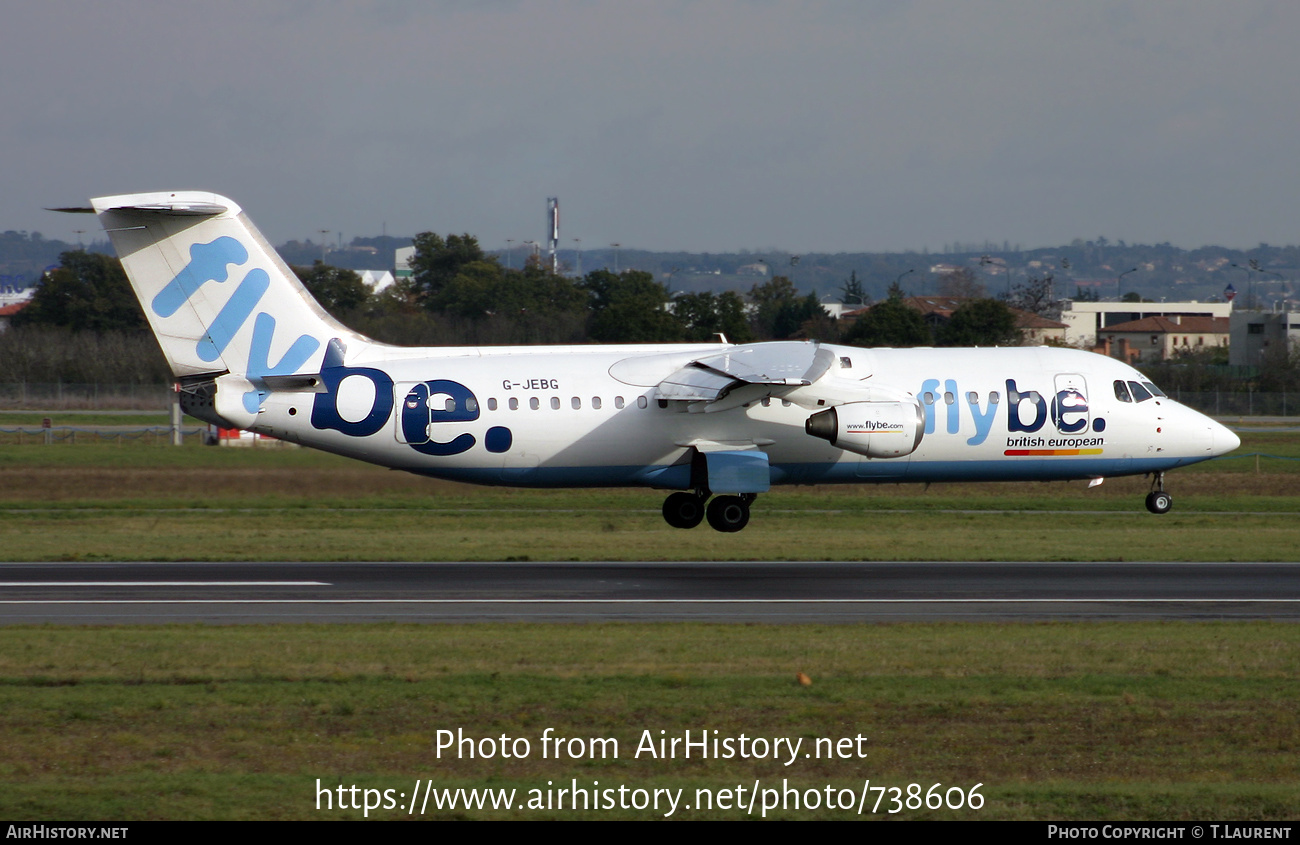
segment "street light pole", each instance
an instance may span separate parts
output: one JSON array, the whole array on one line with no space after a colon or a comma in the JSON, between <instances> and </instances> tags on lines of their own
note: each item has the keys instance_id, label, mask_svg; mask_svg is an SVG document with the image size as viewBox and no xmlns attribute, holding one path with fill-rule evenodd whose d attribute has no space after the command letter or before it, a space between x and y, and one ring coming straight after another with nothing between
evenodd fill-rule
<instances>
[{"instance_id":1,"label":"street light pole","mask_svg":"<svg viewBox=\"0 0 1300 845\"><path fill-rule=\"evenodd\" d=\"M1117 302L1121 302L1122 298L1120 285L1123 277L1131 273L1136 272L1138 268L1134 267L1121 273L1116 277L1117 285Z\"/></svg>"},{"instance_id":2,"label":"street light pole","mask_svg":"<svg viewBox=\"0 0 1300 845\"><path fill-rule=\"evenodd\" d=\"M619 249L621 245L620 243L613 243L610 245L614 248L615 254L615 275L621 275L619 261Z\"/></svg>"},{"instance_id":3,"label":"street light pole","mask_svg":"<svg viewBox=\"0 0 1300 845\"><path fill-rule=\"evenodd\" d=\"M1244 267L1233 262L1230 266L1243 271L1247 273L1247 286L1248 294L1246 302L1246 310L1254 310L1253 293L1253 279L1252 270L1257 268L1253 266Z\"/></svg>"},{"instance_id":4,"label":"street light pole","mask_svg":"<svg viewBox=\"0 0 1300 845\"><path fill-rule=\"evenodd\" d=\"M1286 279L1280 274L1272 271L1263 270L1262 268L1257 268L1261 274L1271 275L1277 277L1281 282L1285 283ZM1274 306L1276 311L1276 300L1274 300Z\"/></svg>"}]
</instances>

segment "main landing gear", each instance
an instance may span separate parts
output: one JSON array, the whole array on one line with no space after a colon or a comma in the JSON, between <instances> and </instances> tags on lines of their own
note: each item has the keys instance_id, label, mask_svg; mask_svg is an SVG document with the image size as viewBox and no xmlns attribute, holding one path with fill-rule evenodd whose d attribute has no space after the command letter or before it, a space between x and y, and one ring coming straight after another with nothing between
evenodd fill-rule
<instances>
[{"instance_id":1,"label":"main landing gear","mask_svg":"<svg viewBox=\"0 0 1300 845\"><path fill-rule=\"evenodd\" d=\"M710 502L708 491L676 492L668 496L663 505L663 515L666 522L673 527L687 529L696 527L707 517L709 523L715 530L726 533L738 532L746 526L750 517L750 503L756 498L756 494L726 495L714 496Z\"/></svg>"},{"instance_id":2,"label":"main landing gear","mask_svg":"<svg viewBox=\"0 0 1300 845\"><path fill-rule=\"evenodd\" d=\"M1145 501L1146 508L1153 514L1165 514L1172 508L1172 497L1164 491L1164 472L1157 472L1154 476L1151 492L1147 494Z\"/></svg>"}]
</instances>

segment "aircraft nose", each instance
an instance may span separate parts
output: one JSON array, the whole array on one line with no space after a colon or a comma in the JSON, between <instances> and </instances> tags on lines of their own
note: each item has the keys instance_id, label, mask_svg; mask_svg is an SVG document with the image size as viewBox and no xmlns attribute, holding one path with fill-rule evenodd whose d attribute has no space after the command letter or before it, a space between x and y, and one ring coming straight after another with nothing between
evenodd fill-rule
<instances>
[{"instance_id":1,"label":"aircraft nose","mask_svg":"<svg viewBox=\"0 0 1300 845\"><path fill-rule=\"evenodd\" d=\"M1211 453L1215 456L1223 455L1233 451L1240 446L1241 441L1238 435L1223 425L1215 421L1211 421Z\"/></svg>"}]
</instances>

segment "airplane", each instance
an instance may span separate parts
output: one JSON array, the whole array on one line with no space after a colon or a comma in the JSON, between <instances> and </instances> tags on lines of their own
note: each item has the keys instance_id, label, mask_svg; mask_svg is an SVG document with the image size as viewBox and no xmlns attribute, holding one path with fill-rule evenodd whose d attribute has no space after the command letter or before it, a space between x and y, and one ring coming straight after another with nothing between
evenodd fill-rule
<instances>
[{"instance_id":1,"label":"airplane","mask_svg":"<svg viewBox=\"0 0 1300 845\"><path fill-rule=\"evenodd\" d=\"M642 487L668 491L662 516L672 527L738 532L749 522L752 501L774 485L1007 480L1088 480L1093 487L1107 477L1146 474L1153 478L1145 507L1157 515L1171 510L1172 498L1164 489L1164 472L1231 452L1241 444L1235 433L1171 399L1129 364L1087 351L1058 348L859 348L804 341L639 345L407 348L378 343L343 326L320 307L236 203L212 192L178 191L99 197L81 211L99 215L175 376L182 410L199 419L434 478L517 487Z\"/></svg>"}]
</instances>

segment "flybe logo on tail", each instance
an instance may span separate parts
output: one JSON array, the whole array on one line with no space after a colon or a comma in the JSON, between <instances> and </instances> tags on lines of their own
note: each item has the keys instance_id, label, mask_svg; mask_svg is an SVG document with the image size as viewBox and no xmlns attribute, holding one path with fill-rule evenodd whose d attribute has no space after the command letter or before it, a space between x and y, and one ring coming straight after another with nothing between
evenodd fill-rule
<instances>
[{"instance_id":1,"label":"flybe logo on tail","mask_svg":"<svg viewBox=\"0 0 1300 845\"><path fill-rule=\"evenodd\" d=\"M253 329L243 372L251 381L266 375L293 373L302 366L320 346L320 341L307 335L300 335L278 361L270 363L270 351L276 328L276 318L264 310L253 315L270 287L270 276L263 268L251 268L246 272L234 291L216 315L199 314L206 330L196 343L195 353L204 362L216 362L222 359L234 339L252 317ZM229 267L246 264L250 253L236 238L222 235L211 242L193 244L190 248L190 262L155 296L150 305L155 314L165 318L172 316L209 282L224 283L230 278ZM265 391L252 391L244 395L244 407L251 412L256 411L265 395ZM237 362L226 362L227 368L235 372L241 371Z\"/></svg>"},{"instance_id":2,"label":"flybe logo on tail","mask_svg":"<svg viewBox=\"0 0 1300 845\"><path fill-rule=\"evenodd\" d=\"M223 282L228 278L227 266L232 265L241 265L248 260L248 251L234 238L223 236L209 243L191 245L191 262L155 296L151 306L155 313L163 317L170 317L205 284L210 281Z\"/></svg>"}]
</instances>

